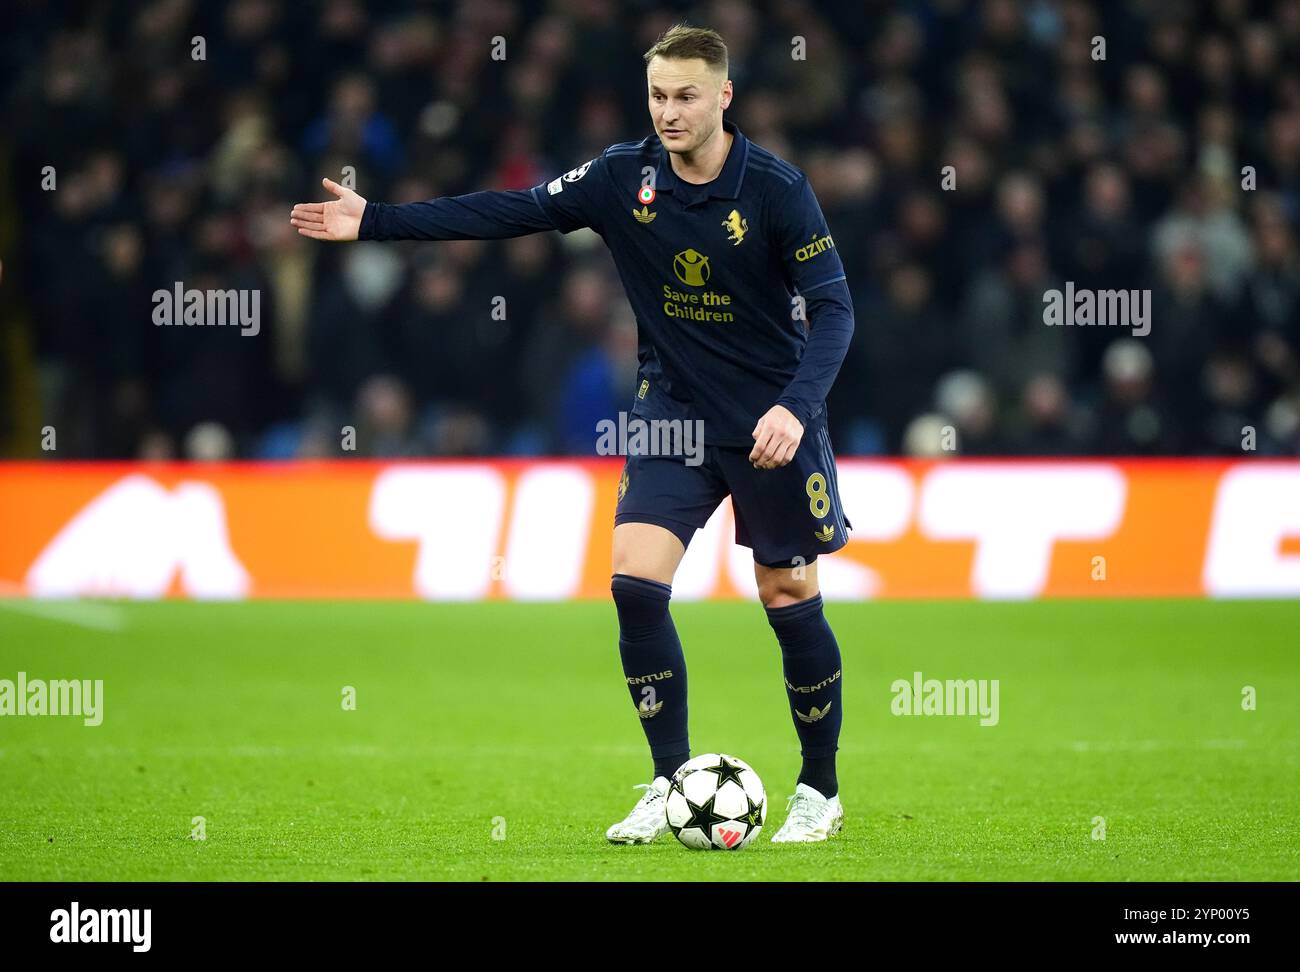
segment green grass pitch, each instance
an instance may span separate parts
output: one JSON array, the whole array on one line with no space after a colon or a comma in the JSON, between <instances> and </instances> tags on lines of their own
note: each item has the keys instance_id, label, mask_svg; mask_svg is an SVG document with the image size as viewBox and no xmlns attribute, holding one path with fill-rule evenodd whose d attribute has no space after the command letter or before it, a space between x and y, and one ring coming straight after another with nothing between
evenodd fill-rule
<instances>
[{"instance_id":1,"label":"green grass pitch","mask_svg":"<svg viewBox=\"0 0 1300 972\"><path fill-rule=\"evenodd\" d=\"M768 827L740 853L687 851L669 833L652 846L613 847L602 833L636 801L650 768L642 732L621 677L612 604L244 603L64 604L0 601L0 678L103 678L104 722L93 728L72 717L0 717L0 879L7 880L1287 880L1300 875L1300 602L1088 601L1028 603L830 603L826 609L844 652L844 726L839 761L846 829L827 845L771 845L798 769L798 751L783 689L778 648L758 604L679 604L673 609L688 657L693 752L728 751L751 762L769 789ZM983 728L975 717L893 716L890 684L916 671L928 677L999 679L1000 722ZM341 707L343 686L356 688L356 711ZM191 839L193 817L205 818L206 840ZM1244 686L1258 693L1255 711L1242 709Z\"/></svg>"}]
</instances>

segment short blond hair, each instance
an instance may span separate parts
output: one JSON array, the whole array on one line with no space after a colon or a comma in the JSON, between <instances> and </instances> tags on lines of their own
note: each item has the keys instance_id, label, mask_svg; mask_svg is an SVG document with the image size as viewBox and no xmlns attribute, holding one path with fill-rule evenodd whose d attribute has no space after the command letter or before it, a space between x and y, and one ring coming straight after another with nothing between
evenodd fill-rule
<instances>
[{"instance_id":1,"label":"short blond hair","mask_svg":"<svg viewBox=\"0 0 1300 972\"><path fill-rule=\"evenodd\" d=\"M703 59L712 71L721 72L723 79L727 77L729 65L727 47L720 34L709 28L689 26L683 23L678 23L662 34L644 54L646 65L656 56L671 59Z\"/></svg>"}]
</instances>

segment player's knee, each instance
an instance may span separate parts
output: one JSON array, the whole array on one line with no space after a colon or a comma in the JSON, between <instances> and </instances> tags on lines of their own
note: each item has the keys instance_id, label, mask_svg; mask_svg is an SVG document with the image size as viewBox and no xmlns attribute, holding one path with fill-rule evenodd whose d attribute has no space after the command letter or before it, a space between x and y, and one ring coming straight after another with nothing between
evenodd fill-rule
<instances>
[{"instance_id":1,"label":"player's knee","mask_svg":"<svg viewBox=\"0 0 1300 972\"><path fill-rule=\"evenodd\" d=\"M818 592L814 589L806 594L787 591L780 591L771 593L765 596L760 591L760 598L764 608L780 608L803 602L815 596Z\"/></svg>"},{"instance_id":2,"label":"player's knee","mask_svg":"<svg viewBox=\"0 0 1300 972\"><path fill-rule=\"evenodd\" d=\"M784 607L808 600L820 593L815 577L801 576L797 570L772 570L766 571L758 579L759 598L765 608L777 608Z\"/></svg>"},{"instance_id":3,"label":"player's knee","mask_svg":"<svg viewBox=\"0 0 1300 972\"><path fill-rule=\"evenodd\" d=\"M671 586L652 579L615 572L611 579L611 590L623 636L634 639L658 629L669 617L668 608L671 592Z\"/></svg>"}]
</instances>

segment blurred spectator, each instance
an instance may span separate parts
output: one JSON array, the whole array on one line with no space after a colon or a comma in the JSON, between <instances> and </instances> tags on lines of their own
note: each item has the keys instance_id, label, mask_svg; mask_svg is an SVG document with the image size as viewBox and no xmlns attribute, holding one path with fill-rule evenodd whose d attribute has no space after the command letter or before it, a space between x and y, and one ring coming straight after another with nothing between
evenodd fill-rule
<instances>
[{"instance_id":1,"label":"blurred spectator","mask_svg":"<svg viewBox=\"0 0 1300 972\"><path fill-rule=\"evenodd\" d=\"M1159 400L1154 389L1154 359L1146 344L1136 338L1124 338L1112 344L1103 357L1104 396L1095 425L1091 451L1102 454L1129 455L1157 455L1177 452L1181 446L1180 433L1172 414Z\"/></svg>"},{"instance_id":2,"label":"blurred spectator","mask_svg":"<svg viewBox=\"0 0 1300 972\"><path fill-rule=\"evenodd\" d=\"M197 425L186 434L184 442L184 458L197 461L210 462L227 461L235 457L235 446L233 438L225 427L216 422L204 422Z\"/></svg>"},{"instance_id":3,"label":"blurred spectator","mask_svg":"<svg viewBox=\"0 0 1300 972\"><path fill-rule=\"evenodd\" d=\"M547 451L563 454L593 454L598 422L630 407L631 384L614 387L619 370L610 356L607 337L610 324L611 285L604 271L591 264L574 270L562 280L559 300L544 312L525 353L526 371L520 380L530 402L530 414L543 428Z\"/></svg>"},{"instance_id":4,"label":"blurred spectator","mask_svg":"<svg viewBox=\"0 0 1300 972\"><path fill-rule=\"evenodd\" d=\"M991 455L1006 451L999 432L996 401L991 386L980 374L967 370L958 370L942 376L936 388L934 405L937 411L948 418L956 433L956 451L963 455Z\"/></svg>"},{"instance_id":5,"label":"blurred spectator","mask_svg":"<svg viewBox=\"0 0 1300 972\"><path fill-rule=\"evenodd\" d=\"M865 307L867 326L855 330L865 348L866 373L872 376L863 389L870 414L894 435L887 443L892 452L901 446L901 434L909 419L929 406L936 380L959 360L949 319L936 307L929 273L919 264L908 262L889 275L884 306L878 311Z\"/></svg>"},{"instance_id":6,"label":"blurred spectator","mask_svg":"<svg viewBox=\"0 0 1300 972\"><path fill-rule=\"evenodd\" d=\"M1069 456L1085 454L1087 433L1083 419L1071 398L1065 382L1056 374L1045 373L1034 376L1025 386L1019 413L1012 421L1009 446L1015 453L1028 456Z\"/></svg>"},{"instance_id":7,"label":"blurred spectator","mask_svg":"<svg viewBox=\"0 0 1300 972\"><path fill-rule=\"evenodd\" d=\"M400 458L420 455L426 450L417 431L410 394L399 379L386 375L378 375L367 380L357 393L356 455L375 458Z\"/></svg>"},{"instance_id":8,"label":"blurred spectator","mask_svg":"<svg viewBox=\"0 0 1300 972\"><path fill-rule=\"evenodd\" d=\"M911 420L903 434L903 454L915 458L940 458L947 455L955 454L955 450L949 450L945 444L949 437L951 426L945 417L932 413L924 413Z\"/></svg>"},{"instance_id":9,"label":"blurred spectator","mask_svg":"<svg viewBox=\"0 0 1300 972\"><path fill-rule=\"evenodd\" d=\"M973 281L965 311L965 359L990 380L997 395L1010 402L1018 398L1029 377L1044 371L1072 378L1072 359L1078 348L1077 330L1049 327L1044 322L1044 293L1062 285L1049 269L1045 244L1028 240L1005 250L1001 263L983 272Z\"/></svg>"}]
</instances>

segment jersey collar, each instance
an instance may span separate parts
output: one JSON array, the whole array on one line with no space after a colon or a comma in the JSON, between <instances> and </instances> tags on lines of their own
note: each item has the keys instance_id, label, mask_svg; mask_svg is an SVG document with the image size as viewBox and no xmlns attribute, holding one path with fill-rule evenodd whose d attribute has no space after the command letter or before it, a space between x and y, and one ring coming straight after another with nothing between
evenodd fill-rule
<instances>
[{"instance_id":1,"label":"jersey collar","mask_svg":"<svg viewBox=\"0 0 1300 972\"><path fill-rule=\"evenodd\" d=\"M724 117L722 124L725 131L730 132L734 138L721 172L713 181L704 186L682 182L673 171L667 150L660 141L660 156L657 166L655 187L657 191L671 191L679 185L692 193L706 189L709 197L725 199L738 199L742 186L749 146L749 141L733 122Z\"/></svg>"}]
</instances>

